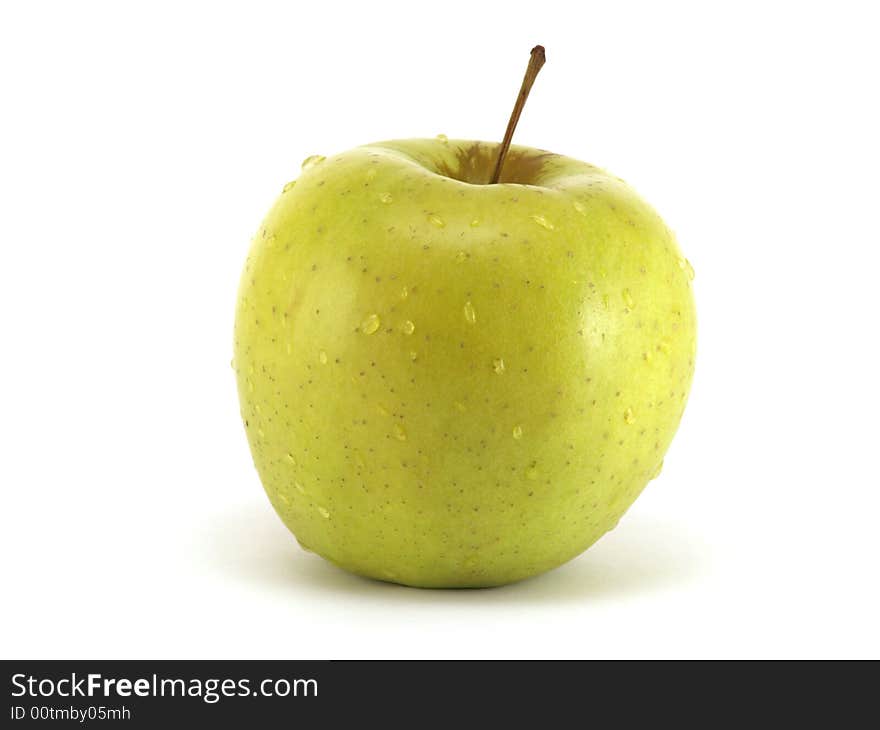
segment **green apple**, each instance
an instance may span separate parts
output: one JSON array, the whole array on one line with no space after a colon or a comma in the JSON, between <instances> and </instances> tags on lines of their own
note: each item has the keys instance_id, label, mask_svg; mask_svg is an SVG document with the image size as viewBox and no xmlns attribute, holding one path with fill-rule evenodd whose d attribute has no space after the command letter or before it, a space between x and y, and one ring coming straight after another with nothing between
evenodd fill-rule
<instances>
[{"instance_id":1,"label":"green apple","mask_svg":"<svg viewBox=\"0 0 880 730\"><path fill-rule=\"evenodd\" d=\"M287 185L256 236L244 271L236 310L234 362L245 428L259 476L275 510L304 547L356 574L416 587L500 586L552 569L581 553L612 527L658 471L684 410L694 367L696 323L691 286L693 271L661 218L620 179L592 165L541 150L512 146L499 183L487 185L500 145L440 138L373 143L330 158L309 158L298 180Z\"/></svg>"}]
</instances>

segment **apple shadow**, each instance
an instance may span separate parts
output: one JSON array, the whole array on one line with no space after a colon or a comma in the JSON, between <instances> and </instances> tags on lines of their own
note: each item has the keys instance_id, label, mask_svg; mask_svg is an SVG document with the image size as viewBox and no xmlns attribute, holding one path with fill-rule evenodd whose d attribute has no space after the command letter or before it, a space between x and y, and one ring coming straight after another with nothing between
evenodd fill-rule
<instances>
[{"instance_id":1,"label":"apple shadow","mask_svg":"<svg viewBox=\"0 0 880 730\"><path fill-rule=\"evenodd\" d=\"M321 592L345 595L347 599L382 602L459 604L524 602L533 603L619 599L672 589L694 581L709 571L709 557L706 546L678 526L637 514L624 516L619 526L582 555L555 570L511 585L485 589L420 589L372 580L350 574L315 555L303 551L267 505L255 503L217 517L204 531L204 556L210 567L233 579L270 591Z\"/></svg>"}]
</instances>

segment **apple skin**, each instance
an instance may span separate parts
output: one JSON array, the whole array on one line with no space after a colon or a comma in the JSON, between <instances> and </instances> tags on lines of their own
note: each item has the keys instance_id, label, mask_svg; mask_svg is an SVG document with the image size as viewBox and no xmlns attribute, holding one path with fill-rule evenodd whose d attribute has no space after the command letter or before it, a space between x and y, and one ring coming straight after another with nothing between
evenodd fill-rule
<instances>
[{"instance_id":1,"label":"apple skin","mask_svg":"<svg viewBox=\"0 0 880 730\"><path fill-rule=\"evenodd\" d=\"M498 145L441 138L384 142L309 161L295 184L288 184L255 237L243 274L236 311L234 357L243 420L256 468L273 507L302 545L353 574L419 587L479 587L505 584L547 571L577 556L611 528L660 469L685 407L694 368L696 325L691 268L662 219L621 180L594 166L540 150L512 146L500 184L486 185Z\"/></svg>"}]
</instances>

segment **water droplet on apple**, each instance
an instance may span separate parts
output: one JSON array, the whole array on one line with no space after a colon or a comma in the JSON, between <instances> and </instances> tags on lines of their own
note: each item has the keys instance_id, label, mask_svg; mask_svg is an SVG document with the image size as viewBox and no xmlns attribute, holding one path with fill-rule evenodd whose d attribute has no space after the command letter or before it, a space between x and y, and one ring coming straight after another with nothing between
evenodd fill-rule
<instances>
[{"instance_id":1,"label":"water droplet on apple","mask_svg":"<svg viewBox=\"0 0 880 730\"><path fill-rule=\"evenodd\" d=\"M657 350L667 355L671 353L671 346L669 340L665 338L659 342L657 346Z\"/></svg>"},{"instance_id":2,"label":"water droplet on apple","mask_svg":"<svg viewBox=\"0 0 880 730\"><path fill-rule=\"evenodd\" d=\"M437 140L444 144L448 144L448 139L447 135L441 133L436 136Z\"/></svg>"},{"instance_id":3,"label":"water droplet on apple","mask_svg":"<svg viewBox=\"0 0 880 730\"><path fill-rule=\"evenodd\" d=\"M403 300L407 299L409 295L409 292L408 287L404 286L401 290L400 297Z\"/></svg>"},{"instance_id":4,"label":"water droplet on apple","mask_svg":"<svg viewBox=\"0 0 880 730\"><path fill-rule=\"evenodd\" d=\"M361 329L364 334L373 334L378 330L381 324L380 317L376 314L372 314L365 318L361 324Z\"/></svg>"},{"instance_id":5,"label":"water droplet on apple","mask_svg":"<svg viewBox=\"0 0 880 730\"><path fill-rule=\"evenodd\" d=\"M291 343L287 342L285 346L287 355L290 355L292 352L292 348Z\"/></svg>"},{"instance_id":6,"label":"water droplet on apple","mask_svg":"<svg viewBox=\"0 0 880 730\"><path fill-rule=\"evenodd\" d=\"M381 404L377 404L377 408L376 409L379 414L383 416L387 416L390 414L389 413Z\"/></svg>"},{"instance_id":7,"label":"water droplet on apple","mask_svg":"<svg viewBox=\"0 0 880 730\"><path fill-rule=\"evenodd\" d=\"M403 441L407 440L407 435L405 429L399 424L395 424L394 429L394 435L398 440Z\"/></svg>"},{"instance_id":8,"label":"water droplet on apple","mask_svg":"<svg viewBox=\"0 0 880 730\"><path fill-rule=\"evenodd\" d=\"M478 227L481 223L481 222L478 218L474 218L470 223L471 228L472 227Z\"/></svg>"},{"instance_id":9,"label":"water droplet on apple","mask_svg":"<svg viewBox=\"0 0 880 730\"><path fill-rule=\"evenodd\" d=\"M632 309L634 305L634 301L631 293L629 289L624 289L622 293L622 297L625 304L628 309Z\"/></svg>"},{"instance_id":10,"label":"water droplet on apple","mask_svg":"<svg viewBox=\"0 0 880 730\"><path fill-rule=\"evenodd\" d=\"M632 408L629 407L624 410L623 416L624 422L629 425L633 424L636 419Z\"/></svg>"},{"instance_id":11,"label":"water droplet on apple","mask_svg":"<svg viewBox=\"0 0 880 730\"><path fill-rule=\"evenodd\" d=\"M286 183L283 187L282 193L286 193L290 191L296 184L296 180Z\"/></svg>"},{"instance_id":12,"label":"water droplet on apple","mask_svg":"<svg viewBox=\"0 0 880 730\"><path fill-rule=\"evenodd\" d=\"M505 364L503 358L498 358L493 360L493 369L496 374L503 374L505 371Z\"/></svg>"},{"instance_id":13,"label":"water droplet on apple","mask_svg":"<svg viewBox=\"0 0 880 730\"><path fill-rule=\"evenodd\" d=\"M464 306L464 316L467 322L473 325L476 321L476 315L475 310L471 302L469 300Z\"/></svg>"},{"instance_id":14,"label":"water droplet on apple","mask_svg":"<svg viewBox=\"0 0 880 730\"><path fill-rule=\"evenodd\" d=\"M415 328L414 322L408 320L403 323L402 329L405 335L413 335Z\"/></svg>"},{"instance_id":15,"label":"water droplet on apple","mask_svg":"<svg viewBox=\"0 0 880 730\"><path fill-rule=\"evenodd\" d=\"M248 391L252 393L254 390L254 385L252 381L253 380L247 379L246 383L247 385Z\"/></svg>"},{"instance_id":16,"label":"water droplet on apple","mask_svg":"<svg viewBox=\"0 0 880 730\"><path fill-rule=\"evenodd\" d=\"M276 495L278 501L285 507L289 506L289 501L288 497L284 494L279 491Z\"/></svg>"},{"instance_id":17,"label":"water droplet on apple","mask_svg":"<svg viewBox=\"0 0 880 730\"><path fill-rule=\"evenodd\" d=\"M649 478L649 480L653 480L657 478L661 474L665 461L661 460L652 473Z\"/></svg>"},{"instance_id":18,"label":"water droplet on apple","mask_svg":"<svg viewBox=\"0 0 880 730\"><path fill-rule=\"evenodd\" d=\"M304 160L301 167L303 171L310 169L315 166L321 163L326 159L325 156L319 155L311 155Z\"/></svg>"},{"instance_id":19,"label":"water droplet on apple","mask_svg":"<svg viewBox=\"0 0 880 730\"><path fill-rule=\"evenodd\" d=\"M587 215L587 209L586 205L579 201L575 201L573 205L574 209L581 215Z\"/></svg>"},{"instance_id":20,"label":"water droplet on apple","mask_svg":"<svg viewBox=\"0 0 880 730\"><path fill-rule=\"evenodd\" d=\"M295 489L302 494L306 494L306 491L302 485L297 481L295 481L294 484Z\"/></svg>"},{"instance_id":21,"label":"water droplet on apple","mask_svg":"<svg viewBox=\"0 0 880 730\"><path fill-rule=\"evenodd\" d=\"M384 204L389 204L393 202L393 196L389 193L385 192L379 196L379 200Z\"/></svg>"},{"instance_id":22,"label":"water droplet on apple","mask_svg":"<svg viewBox=\"0 0 880 730\"><path fill-rule=\"evenodd\" d=\"M514 439L519 440L523 437L523 430L520 425L516 425L513 429L512 434Z\"/></svg>"},{"instance_id":23,"label":"water droplet on apple","mask_svg":"<svg viewBox=\"0 0 880 730\"><path fill-rule=\"evenodd\" d=\"M541 214L536 214L531 216L532 220L539 225L544 228L548 230L554 230L555 226L551 222L547 220L545 216Z\"/></svg>"},{"instance_id":24,"label":"water droplet on apple","mask_svg":"<svg viewBox=\"0 0 880 730\"><path fill-rule=\"evenodd\" d=\"M445 227L446 224L444 220L435 214L428 215L428 221L435 226L441 228Z\"/></svg>"},{"instance_id":25,"label":"water droplet on apple","mask_svg":"<svg viewBox=\"0 0 880 730\"><path fill-rule=\"evenodd\" d=\"M319 362L322 364L327 364L328 360L328 357L326 352L322 350L319 353Z\"/></svg>"},{"instance_id":26,"label":"water droplet on apple","mask_svg":"<svg viewBox=\"0 0 880 730\"><path fill-rule=\"evenodd\" d=\"M325 519L329 519L330 515L330 512L325 508L321 506L318 506L317 509L318 513Z\"/></svg>"},{"instance_id":27,"label":"water droplet on apple","mask_svg":"<svg viewBox=\"0 0 880 730\"><path fill-rule=\"evenodd\" d=\"M691 264L687 258L683 258L678 261L679 266L685 273L689 281L692 281L695 277L695 272Z\"/></svg>"},{"instance_id":28,"label":"water droplet on apple","mask_svg":"<svg viewBox=\"0 0 880 730\"><path fill-rule=\"evenodd\" d=\"M409 353L411 361L415 361L418 357L418 353L415 351L410 351L410 353Z\"/></svg>"},{"instance_id":29,"label":"water droplet on apple","mask_svg":"<svg viewBox=\"0 0 880 730\"><path fill-rule=\"evenodd\" d=\"M460 402L455 402L455 408L460 412L466 412L467 409L464 403Z\"/></svg>"},{"instance_id":30,"label":"water droplet on apple","mask_svg":"<svg viewBox=\"0 0 880 730\"><path fill-rule=\"evenodd\" d=\"M262 428L258 428L258 430L257 432L260 439L261 439L265 438L265 434Z\"/></svg>"},{"instance_id":31,"label":"water droplet on apple","mask_svg":"<svg viewBox=\"0 0 880 730\"><path fill-rule=\"evenodd\" d=\"M528 467L525 473L527 479L534 481L538 479L539 473L537 467L535 463L534 463Z\"/></svg>"},{"instance_id":32,"label":"water droplet on apple","mask_svg":"<svg viewBox=\"0 0 880 730\"><path fill-rule=\"evenodd\" d=\"M285 457L288 462L292 465L296 466L296 462L295 458L292 454L288 452Z\"/></svg>"},{"instance_id":33,"label":"water droplet on apple","mask_svg":"<svg viewBox=\"0 0 880 730\"><path fill-rule=\"evenodd\" d=\"M457 262L461 263L465 261L469 258L469 254L465 251L461 250L457 252L456 257Z\"/></svg>"}]
</instances>

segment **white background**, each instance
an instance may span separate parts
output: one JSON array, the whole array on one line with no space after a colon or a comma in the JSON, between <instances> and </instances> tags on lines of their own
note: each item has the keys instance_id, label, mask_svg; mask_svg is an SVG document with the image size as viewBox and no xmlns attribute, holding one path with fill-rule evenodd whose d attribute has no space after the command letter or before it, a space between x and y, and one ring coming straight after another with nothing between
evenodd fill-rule
<instances>
[{"instance_id":1,"label":"white background","mask_svg":"<svg viewBox=\"0 0 880 730\"><path fill-rule=\"evenodd\" d=\"M0 605L0 655L6 658L681 657L880 657L878 569L878 251L878 26L869 2L790 3L409 2L162 3L5 2L0 11L0 430L0 555L4 596ZM533 44L545 44L548 56L515 140L600 164L631 182L665 216L695 268L701 344L691 402L664 469L614 531L579 559L543 577L492 591L421 591L355 579L298 548L263 496L244 438L230 363L234 299L249 240L274 198L308 154L330 154L379 139L436 135L499 139Z\"/></svg>"}]
</instances>

